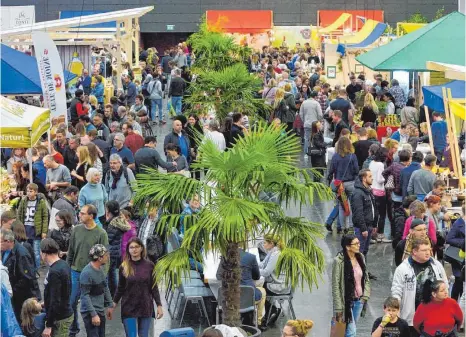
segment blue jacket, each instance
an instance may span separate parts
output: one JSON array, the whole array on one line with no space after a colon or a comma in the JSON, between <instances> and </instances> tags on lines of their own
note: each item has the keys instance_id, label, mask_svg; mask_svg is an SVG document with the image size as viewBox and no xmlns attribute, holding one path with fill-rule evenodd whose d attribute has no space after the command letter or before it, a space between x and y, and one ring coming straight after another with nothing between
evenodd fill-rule
<instances>
[{"instance_id":1,"label":"blue jacket","mask_svg":"<svg viewBox=\"0 0 466 337\"><path fill-rule=\"evenodd\" d=\"M401 138L399 130L398 130L394 132L390 138L399 142L400 142L400 136Z\"/></svg>"},{"instance_id":2,"label":"blue jacket","mask_svg":"<svg viewBox=\"0 0 466 337\"><path fill-rule=\"evenodd\" d=\"M437 151L443 151L447 144L446 142L447 130L447 123L444 120L433 122L431 127L432 133L432 137L434 148Z\"/></svg>"},{"instance_id":3,"label":"blue jacket","mask_svg":"<svg viewBox=\"0 0 466 337\"><path fill-rule=\"evenodd\" d=\"M346 155L345 157L341 157L338 153L335 153L332 158L330 168L328 175L328 180L334 179L341 180L345 182L348 181L354 181L358 175L359 171L359 167L356 155L352 154Z\"/></svg>"},{"instance_id":4,"label":"blue jacket","mask_svg":"<svg viewBox=\"0 0 466 337\"><path fill-rule=\"evenodd\" d=\"M413 172L417 170L421 169L421 164L416 162L412 162L410 165L401 170L400 177L400 181L402 196L403 198L407 196L408 194L407 192L409 181Z\"/></svg>"},{"instance_id":5,"label":"blue jacket","mask_svg":"<svg viewBox=\"0 0 466 337\"><path fill-rule=\"evenodd\" d=\"M447 235L446 243L458 248L465 250L465 221L463 218L459 218L459 219L455 221ZM461 266L456 264L452 264L453 273L455 277L461 277Z\"/></svg>"},{"instance_id":6,"label":"blue jacket","mask_svg":"<svg viewBox=\"0 0 466 337\"><path fill-rule=\"evenodd\" d=\"M92 91L92 95L94 95L99 103L103 103L104 101L104 85L101 83L97 83L93 90Z\"/></svg>"},{"instance_id":7,"label":"blue jacket","mask_svg":"<svg viewBox=\"0 0 466 337\"><path fill-rule=\"evenodd\" d=\"M34 171L35 168L37 171L37 177L44 186L46 185L46 170L43 162L40 158L39 160L35 161L32 166Z\"/></svg>"}]
</instances>

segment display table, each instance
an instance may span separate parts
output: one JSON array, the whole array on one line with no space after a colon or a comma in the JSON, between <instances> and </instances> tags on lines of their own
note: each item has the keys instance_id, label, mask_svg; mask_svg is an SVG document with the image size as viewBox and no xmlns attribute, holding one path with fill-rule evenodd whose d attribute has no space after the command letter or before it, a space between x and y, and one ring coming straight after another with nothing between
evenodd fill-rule
<instances>
[{"instance_id":1,"label":"display table","mask_svg":"<svg viewBox=\"0 0 466 337\"><path fill-rule=\"evenodd\" d=\"M218 296L218 290L221 285L221 281L217 280L216 275L220 262L220 258L221 256L219 252L215 252L209 251L204 257L204 282L208 282L209 286L213 293L216 299ZM257 247L247 249L246 251L256 256L258 264L260 263L259 252Z\"/></svg>"},{"instance_id":2,"label":"display table","mask_svg":"<svg viewBox=\"0 0 466 337\"><path fill-rule=\"evenodd\" d=\"M389 127L392 131L392 134L400 128L397 126L378 126L377 129L377 138L381 143L383 138L387 137L387 130Z\"/></svg>"}]
</instances>

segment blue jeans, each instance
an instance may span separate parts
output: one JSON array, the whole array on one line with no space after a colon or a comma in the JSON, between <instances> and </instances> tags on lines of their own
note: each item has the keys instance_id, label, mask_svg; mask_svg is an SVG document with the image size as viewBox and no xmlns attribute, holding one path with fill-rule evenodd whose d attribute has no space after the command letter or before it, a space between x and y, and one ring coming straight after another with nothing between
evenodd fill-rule
<instances>
[{"instance_id":1,"label":"blue jeans","mask_svg":"<svg viewBox=\"0 0 466 337\"><path fill-rule=\"evenodd\" d=\"M125 331L127 337L149 337L149 332L150 326L152 322L153 317L139 317L137 318L127 318L123 319L123 323Z\"/></svg>"},{"instance_id":2,"label":"blue jeans","mask_svg":"<svg viewBox=\"0 0 466 337\"><path fill-rule=\"evenodd\" d=\"M70 300L70 304L73 310L74 314L74 318L70 328L70 335L76 335L80 332L79 325L79 319L78 317L79 313L77 309L78 301L80 297L80 272L74 271L76 270L71 270L71 287L72 285Z\"/></svg>"},{"instance_id":3,"label":"blue jeans","mask_svg":"<svg viewBox=\"0 0 466 337\"><path fill-rule=\"evenodd\" d=\"M40 267L41 261L41 251L40 249L41 239L34 239L33 242L33 247L35 264L37 269L41 268Z\"/></svg>"},{"instance_id":4,"label":"blue jeans","mask_svg":"<svg viewBox=\"0 0 466 337\"><path fill-rule=\"evenodd\" d=\"M159 99L151 99L151 107L152 121L156 121L156 115L157 109L158 107L159 121L161 121L163 120L163 103L161 98Z\"/></svg>"},{"instance_id":5,"label":"blue jeans","mask_svg":"<svg viewBox=\"0 0 466 337\"><path fill-rule=\"evenodd\" d=\"M340 205L336 204L329 215L325 223L331 226L335 220L336 218L337 220L337 229L341 229L341 225L339 215L339 206Z\"/></svg>"},{"instance_id":6,"label":"blue jeans","mask_svg":"<svg viewBox=\"0 0 466 337\"><path fill-rule=\"evenodd\" d=\"M176 115L180 115L182 111L182 96L173 96L172 95L171 100L172 105L176 112Z\"/></svg>"},{"instance_id":7,"label":"blue jeans","mask_svg":"<svg viewBox=\"0 0 466 337\"><path fill-rule=\"evenodd\" d=\"M311 128L308 128L304 127L304 152L306 156L308 154L311 131Z\"/></svg>"},{"instance_id":8,"label":"blue jeans","mask_svg":"<svg viewBox=\"0 0 466 337\"><path fill-rule=\"evenodd\" d=\"M347 324L346 330L345 337L355 337L357 336L356 331L356 325L359 319L364 305L361 301L362 300L356 300L358 301L353 301L352 306L351 312L352 314L352 320L351 322Z\"/></svg>"},{"instance_id":9,"label":"blue jeans","mask_svg":"<svg viewBox=\"0 0 466 337\"><path fill-rule=\"evenodd\" d=\"M368 233L367 237L363 237L362 234L361 229L356 227L355 226L354 231L356 236L359 240L360 244L360 253L364 254L364 256L366 256L368 252L369 249L372 232L372 227L370 227L367 229Z\"/></svg>"}]
</instances>

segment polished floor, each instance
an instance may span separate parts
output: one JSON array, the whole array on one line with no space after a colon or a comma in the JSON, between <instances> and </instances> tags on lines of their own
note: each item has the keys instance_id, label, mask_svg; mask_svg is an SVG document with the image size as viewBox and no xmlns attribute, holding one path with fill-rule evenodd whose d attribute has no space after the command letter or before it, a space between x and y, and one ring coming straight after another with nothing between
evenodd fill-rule
<instances>
[{"instance_id":1,"label":"polished floor","mask_svg":"<svg viewBox=\"0 0 466 337\"><path fill-rule=\"evenodd\" d=\"M323 228L324 238L318 241L325 254L327 263L326 271L322 276L318 288L311 289L297 289L293 303L296 314L298 318L314 320L314 326L309 336L314 337L326 337L330 335L330 322L332 315L331 274L333 257L340 249L340 241L341 235L330 234ZM389 294L394 270L393 251L390 244L381 244L371 245L367 260L369 271L377 277L377 281L372 281L371 297L368 306L366 317L360 319L357 336L370 336L372 325L375 319L382 315L383 302ZM302 208L301 215L316 222L324 223L326 217L333 206L333 202L318 202ZM190 312L181 326L192 326L198 335L208 325L205 319L200 318L196 306L190 306ZM151 336L158 336L162 331L179 326L179 321L172 321L166 309L166 304L164 301L164 308L165 314L163 318L155 323L155 328L151 330ZM106 335L114 337L126 336L119 316L120 312L116 310L114 320L106 323ZM285 310L285 317L280 318L274 327L263 333L264 337L281 337L281 330L288 316L287 310ZM171 130L171 121L164 126L154 126L154 132L157 136L159 141L157 148L162 155L162 148L164 136ZM299 215L299 210L295 208L287 209L288 215ZM85 331L81 330L79 337L85 337ZM304 160L300 163L304 168L307 164Z\"/></svg>"}]
</instances>

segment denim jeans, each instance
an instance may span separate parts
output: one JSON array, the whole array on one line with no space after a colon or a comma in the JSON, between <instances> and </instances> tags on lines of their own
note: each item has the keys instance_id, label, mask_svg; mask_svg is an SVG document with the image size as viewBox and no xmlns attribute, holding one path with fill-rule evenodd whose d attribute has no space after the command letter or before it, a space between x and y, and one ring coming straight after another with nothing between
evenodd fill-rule
<instances>
[{"instance_id":1,"label":"denim jeans","mask_svg":"<svg viewBox=\"0 0 466 337\"><path fill-rule=\"evenodd\" d=\"M100 318L100 325L95 327L92 323L92 317L90 313L83 313L82 316L83 322L85 326L87 337L105 337L105 329L106 319L105 315L98 314Z\"/></svg>"},{"instance_id":2,"label":"denim jeans","mask_svg":"<svg viewBox=\"0 0 466 337\"><path fill-rule=\"evenodd\" d=\"M182 96L172 96L171 101L173 108L175 109L176 115L180 115L182 111Z\"/></svg>"},{"instance_id":3,"label":"denim jeans","mask_svg":"<svg viewBox=\"0 0 466 337\"><path fill-rule=\"evenodd\" d=\"M70 304L74 313L74 318L70 328L70 335L76 335L80 332L79 325L79 313L77 309L78 303L78 301L80 297L80 272L74 271L76 270L71 270L71 287L72 285L70 300Z\"/></svg>"},{"instance_id":4,"label":"denim jeans","mask_svg":"<svg viewBox=\"0 0 466 337\"><path fill-rule=\"evenodd\" d=\"M349 206L350 214L347 216L344 215L344 211L343 204L339 202L339 219L340 223L343 228L351 228L353 227L352 218L352 212L350 202L352 194L354 190L354 181L347 181L349 182L344 182L345 191L347 198ZM346 219L348 219L348 224L346 223Z\"/></svg>"},{"instance_id":5,"label":"denim jeans","mask_svg":"<svg viewBox=\"0 0 466 337\"><path fill-rule=\"evenodd\" d=\"M159 120L160 121L164 120L163 119L163 104L162 99L151 99L151 107L152 121L156 121L156 114L158 108Z\"/></svg>"},{"instance_id":6,"label":"denim jeans","mask_svg":"<svg viewBox=\"0 0 466 337\"><path fill-rule=\"evenodd\" d=\"M40 245L42 240L40 239L34 239L33 242L33 247L35 264L37 269L40 268L41 260L41 256Z\"/></svg>"},{"instance_id":7,"label":"denim jeans","mask_svg":"<svg viewBox=\"0 0 466 337\"><path fill-rule=\"evenodd\" d=\"M364 305L361 301L362 300L352 301L352 307L351 311L352 315L352 320L351 322L347 324L346 330L345 337L355 337L357 336L356 329L356 325L359 319Z\"/></svg>"},{"instance_id":8,"label":"denim jeans","mask_svg":"<svg viewBox=\"0 0 466 337\"><path fill-rule=\"evenodd\" d=\"M337 229L341 229L341 225L339 215L339 204L336 204L329 215L325 223L326 224L331 226L335 220L336 218L337 220Z\"/></svg>"},{"instance_id":9,"label":"denim jeans","mask_svg":"<svg viewBox=\"0 0 466 337\"><path fill-rule=\"evenodd\" d=\"M356 227L355 226L354 231L356 236L359 240L360 244L360 253L364 254L364 256L366 256L368 252L370 244L371 237L372 231L372 227L370 227L367 229L368 233L367 237L363 237L362 234L361 229Z\"/></svg>"},{"instance_id":10,"label":"denim jeans","mask_svg":"<svg viewBox=\"0 0 466 337\"><path fill-rule=\"evenodd\" d=\"M149 337L149 332L150 326L152 322L153 317L139 317L137 318L127 318L123 319L123 323L125 331L127 337Z\"/></svg>"},{"instance_id":11,"label":"denim jeans","mask_svg":"<svg viewBox=\"0 0 466 337\"><path fill-rule=\"evenodd\" d=\"M307 155L309 150L310 142L311 128L308 128L304 127L304 151L305 155Z\"/></svg>"}]
</instances>

